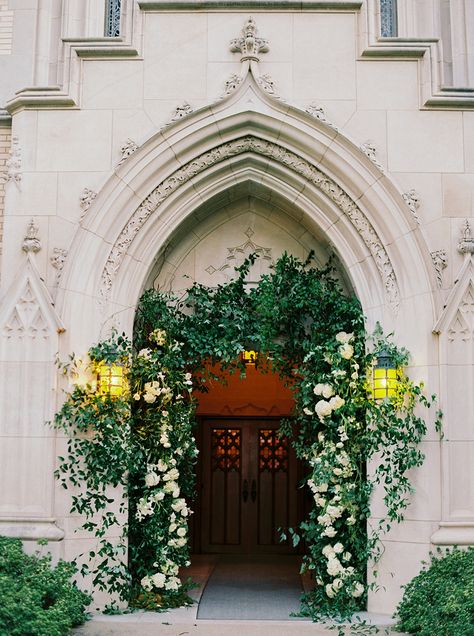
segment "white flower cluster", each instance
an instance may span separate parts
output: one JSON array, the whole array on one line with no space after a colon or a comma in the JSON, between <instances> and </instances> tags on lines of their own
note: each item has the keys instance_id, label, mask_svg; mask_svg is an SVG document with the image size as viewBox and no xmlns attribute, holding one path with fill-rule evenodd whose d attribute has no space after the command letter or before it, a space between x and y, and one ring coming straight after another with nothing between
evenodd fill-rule
<instances>
[{"instance_id":1,"label":"white flower cluster","mask_svg":"<svg viewBox=\"0 0 474 636\"><path fill-rule=\"evenodd\" d=\"M170 495L176 500L180 494L180 489L177 481L179 477L179 471L175 466L177 461L171 458L170 463L172 465L171 469L163 460L159 460L156 465L148 464L147 469L147 473L145 476L145 485L149 488L154 488L161 483L162 487L150 494L142 497L137 504L136 518L140 521L154 513L154 504L164 500L166 495ZM189 513L186 507L186 513L181 515L184 517ZM179 501L185 502L181 498ZM180 510L185 509L181 506Z\"/></svg>"},{"instance_id":2,"label":"white flower cluster","mask_svg":"<svg viewBox=\"0 0 474 636\"><path fill-rule=\"evenodd\" d=\"M308 407L303 408L303 412L307 415L313 415L314 412L319 418L321 422L324 422L324 418L329 416L334 411L340 408L345 404L345 400L338 395L335 395L333 386L329 384L316 384L313 390L314 394L326 398L318 401L315 406L314 411Z\"/></svg>"},{"instance_id":3,"label":"white flower cluster","mask_svg":"<svg viewBox=\"0 0 474 636\"><path fill-rule=\"evenodd\" d=\"M160 570L154 574L145 576L141 580L141 584L144 589L151 592L153 589L178 590L182 584L178 577L179 567L173 561L166 559L162 564L154 563L154 566L160 568Z\"/></svg>"},{"instance_id":4,"label":"white flower cluster","mask_svg":"<svg viewBox=\"0 0 474 636\"><path fill-rule=\"evenodd\" d=\"M325 585L325 591L327 596L331 598L335 597L341 589L346 588L349 593L355 598L359 597L363 594L365 587L359 582L354 580L355 570L353 566L346 566L342 563L350 561L352 555L349 551L344 551L344 547L342 543L338 542L333 546L329 544L323 548L322 553L327 558L327 565L326 569L329 576L333 578L331 582Z\"/></svg>"}]
</instances>

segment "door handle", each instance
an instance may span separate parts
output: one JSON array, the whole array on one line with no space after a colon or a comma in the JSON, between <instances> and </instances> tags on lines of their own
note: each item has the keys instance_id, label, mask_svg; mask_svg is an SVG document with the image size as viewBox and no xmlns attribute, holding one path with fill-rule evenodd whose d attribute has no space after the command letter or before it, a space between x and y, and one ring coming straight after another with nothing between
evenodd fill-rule
<instances>
[{"instance_id":1,"label":"door handle","mask_svg":"<svg viewBox=\"0 0 474 636\"><path fill-rule=\"evenodd\" d=\"M242 496L244 504L247 501L249 493L248 486L248 481L246 480L244 480L243 485Z\"/></svg>"},{"instance_id":2,"label":"door handle","mask_svg":"<svg viewBox=\"0 0 474 636\"><path fill-rule=\"evenodd\" d=\"M257 497L257 493L256 480L254 479L252 480L251 491L251 499L253 503L255 502Z\"/></svg>"}]
</instances>

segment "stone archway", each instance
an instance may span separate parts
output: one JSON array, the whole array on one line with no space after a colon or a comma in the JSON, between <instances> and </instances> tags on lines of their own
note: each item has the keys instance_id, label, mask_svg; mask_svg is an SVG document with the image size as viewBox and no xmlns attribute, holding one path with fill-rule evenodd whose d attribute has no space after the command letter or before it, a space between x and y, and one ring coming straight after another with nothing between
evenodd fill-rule
<instances>
[{"instance_id":1,"label":"stone archway","mask_svg":"<svg viewBox=\"0 0 474 636\"><path fill-rule=\"evenodd\" d=\"M61 276L56 305L68 331L61 337L61 351L85 350L113 326L130 334L137 300L157 272L157 263L166 261L167 252L207 221L215 219L225 205L231 215L243 190L252 191L260 204L281 220L290 218L310 235L317 237L326 251L336 253L348 284L360 298L369 326L379 319L387 331L395 330L400 335L415 311L418 319L402 342L412 350L420 370L428 367L435 302L436 283L429 254L416 223L395 185L353 142L322 121L269 95L251 73L219 103L194 112L155 134L118 167L92 203L76 235ZM390 578L390 557L404 542L403 530L399 539L390 545L388 564L381 563L381 581ZM373 609L393 606L390 593Z\"/></svg>"}]
</instances>

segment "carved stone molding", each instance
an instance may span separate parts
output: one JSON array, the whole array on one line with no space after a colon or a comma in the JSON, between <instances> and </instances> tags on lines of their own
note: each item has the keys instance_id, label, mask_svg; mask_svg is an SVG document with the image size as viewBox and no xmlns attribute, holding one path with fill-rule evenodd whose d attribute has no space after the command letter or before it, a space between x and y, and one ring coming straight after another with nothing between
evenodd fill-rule
<instances>
[{"instance_id":1,"label":"carved stone molding","mask_svg":"<svg viewBox=\"0 0 474 636\"><path fill-rule=\"evenodd\" d=\"M222 99L234 92L240 85L243 81L243 77L236 73L232 73L225 82L224 87L224 91L220 98Z\"/></svg>"},{"instance_id":2,"label":"carved stone molding","mask_svg":"<svg viewBox=\"0 0 474 636\"><path fill-rule=\"evenodd\" d=\"M382 279L389 304L395 312L398 308L400 297L397 279L387 252L375 230L360 208L338 184L303 158L277 144L250 135L220 145L204 153L181 167L159 184L145 199L133 214L119 235L109 254L101 276L99 292L104 303L108 300L115 277L132 242L148 218L157 211L162 203L183 184L210 167L220 162L243 153L252 152L269 158L286 166L321 190L343 213L351 221L372 255Z\"/></svg>"},{"instance_id":3,"label":"carved stone molding","mask_svg":"<svg viewBox=\"0 0 474 636\"><path fill-rule=\"evenodd\" d=\"M21 190L22 172L22 166L21 149L19 144L19 140L17 136L13 136L12 139L9 157L5 162L6 172L1 178L3 183L13 182Z\"/></svg>"},{"instance_id":4,"label":"carved stone molding","mask_svg":"<svg viewBox=\"0 0 474 636\"><path fill-rule=\"evenodd\" d=\"M369 140L361 144L359 148L372 162L381 172L384 172L384 168L377 158L377 150L375 145Z\"/></svg>"},{"instance_id":5,"label":"carved stone molding","mask_svg":"<svg viewBox=\"0 0 474 636\"><path fill-rule=\"evenodd\" d=\"M258 33L255 20L250 16L242 29L240 37L233 39L230 43L230 52L241 52L241 62L250 61L259 61L259 54L268 52L269 50L268 40L258 37Z\"/></svg>"},{"instance_id":6,"label":"carved stone molding","mask_svg":"<svg viewBox=\"0 0 474 636\"><path fill-rule=\"evenodd\" d=\"M27 231L22 244L22 250L28 253L30 252L35 253L39 252L41 249L41 243L38 237L39 229L37 225L35 224L32 218L27 228Z\"/></svg>"},{"instance_id":7,"label":"carved stone molding","mask_svg":"<svg viewBox=\"0 0 474 636\"><path fill-rule=\"evenodd\" d=\"M442 250L438 250L430 252L431 257L435 268L437 279L438 287L442 287L442 274L443 270L447 267L447 254L446 250L440 249Z\"/></svg>"},{"instance_id":8,"label":"carved stone molding","mask_svg":"<svg viewBox=\"0 0 474 636\"><path fill-rule=\"evenodd\" d=\"M80 206L83 211L83 216L85 214L92 204L92 203L97 196L96 192L88 188L84 188L84 189L80 197Z\"/></svg>"},{"instance_id":9,"label":"carved stone molding","mask_svg":"<svg viewBox=\"0 0 474 636\"><path fill-rule=\"evenodd\" d=\"M410 210L417 224L420 224L420 219L418 215L417 211L420 206L421 201L419 195L413 188L408 191L403 193L402 196L407 206Z\"/></svg>"},{"instance_id":10,"label":"carved stone molding","mask_svg":"<svg viewBox=\"0 0 474 636\"><path fill-rule=\"evenodd\" d=\"M263 74L265 75L258 76L256 81L264 91L270 95L275 98L280 99L280 97L277 91L276 83L269 74Z\"/></svg>"},{"instance_id":11,"label":"carved stone molding","mask_svg":"<svg viewBox=\"0 0 474 636\"><path fill-rule=\"evenodd\" d=\"M119 166L131 155L137 150L139 146L136 142L129 138L128 138L120 148L121 158L117 165Z\"/></svg>"},{"instance_id":12,"label":"carved stone molding","mask_svg":"<svg viewBox=\"0 0 474 636\"><path fill-rule=\"evenodd\" d=\"M474 237L473 237L469 222L467 219L465 223L458 246L458 252L465 254L474 254Z\"/></svg>"},{"instance_id":13,"label":"carved stone molding","mask_svg":"<svg viewBox=\"0 0 474 636\"><path fill-rule=\"evenodd\" d=\"M27 281L15 305L3 326L3 335L8 339L20 341L26 338L35 339L48 339L51 334L51 330L47 320L35 294L30 281Z\"/></svg>"}]
</instances>

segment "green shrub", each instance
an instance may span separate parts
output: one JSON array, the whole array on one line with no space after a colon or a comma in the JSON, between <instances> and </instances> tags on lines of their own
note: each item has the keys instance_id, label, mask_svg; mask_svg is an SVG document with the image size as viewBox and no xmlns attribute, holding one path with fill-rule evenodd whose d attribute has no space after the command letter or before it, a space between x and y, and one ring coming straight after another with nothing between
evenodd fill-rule
<instances>
[{"instance_id":1,"label":"green shrub","mask_svg":"<svg viewBox=\"0 0 474 636\"><path fill-rule=\"evenodd\" d=\"M438 556L432 556L431 564L426 567L406 586L403 598L397 609L398 621L397 629L418 636L474 636L474 546L464 550L454 548L443 556L440 550Z\"/></svg>"},{"instance_id":2,"label":"green shrub","mask_svg":"<svg viewBox=\"0 0 474 636\"><path fill-rule=\"evenodd\" d=\"M41 557L24 554L21 540L0 536L0 636L62 636L68 634L72 627L82 624L86 619L85 609L91 601L91 597L78 589L71 579L77 570L74 564L60 560L56 567L52 568L50 555Z\"/></svg>"}]
</instances>

